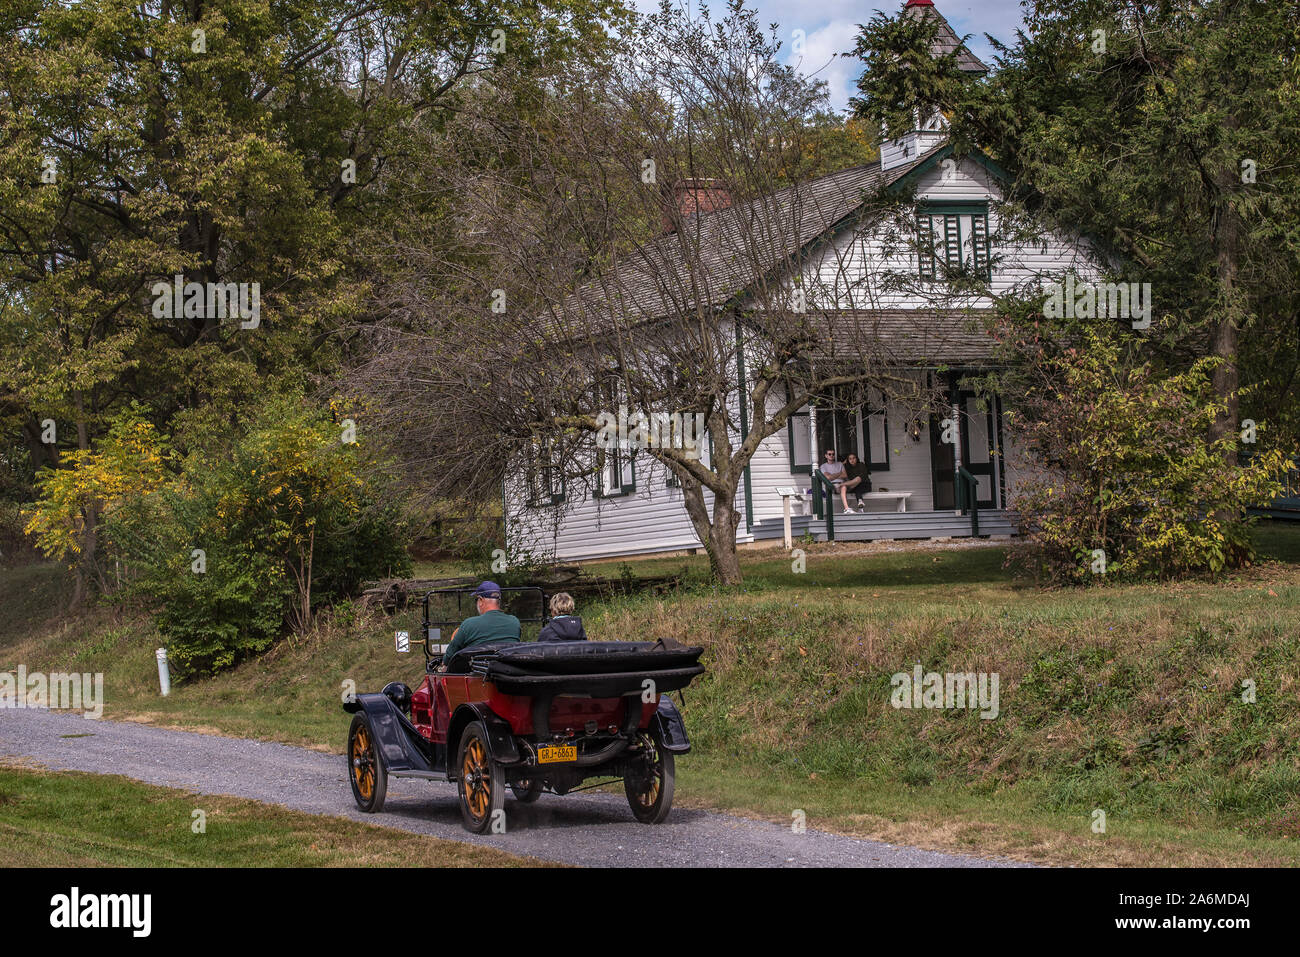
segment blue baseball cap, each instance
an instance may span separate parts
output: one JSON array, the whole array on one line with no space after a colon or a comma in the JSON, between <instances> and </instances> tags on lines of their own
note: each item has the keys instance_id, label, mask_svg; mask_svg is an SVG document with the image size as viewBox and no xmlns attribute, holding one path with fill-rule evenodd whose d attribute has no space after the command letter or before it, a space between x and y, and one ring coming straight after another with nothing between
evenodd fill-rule
<instances>
[{"instance_id":1,"label":"blue baseball cap","mask_svg":"<svg viewBox=\"0 0 1300 957\"><path fill-rule=\"evenodd\" d=\"M489 581L484 581L477 587L473 593L473 597L478 598L484 598L501 599L501 588L495 582Z\"/></svg>"}]
</instances>

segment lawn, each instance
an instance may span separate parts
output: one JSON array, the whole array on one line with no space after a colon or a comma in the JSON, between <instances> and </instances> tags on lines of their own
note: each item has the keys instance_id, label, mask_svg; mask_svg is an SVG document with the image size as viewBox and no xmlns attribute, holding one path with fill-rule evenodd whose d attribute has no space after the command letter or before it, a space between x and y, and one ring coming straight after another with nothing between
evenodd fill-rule
<instances>
[{"instance_id":1,"label":"lawn","mask_svg":"<svg viewBox=\"0 0 1300 957\"><path fill-rule=\"evenodd\" d=\"M313 815L233 797L190 794L179 790L146 785L121 777L46 770L0 764L0 867L172 867L251 866L256 867L355 866L496 867L536 866L541 863L492 849L353 822L342 818Z\"/></svg>"},{"instance_id":2,"label":"lawn","mask_svg":"<svg viewBox=\"0 0 1300 957\"><path fill-rule=\"evenodd\" d=\"M807 547L806 572L796 575L789 556L778 550L743 552L744 586L728 590L708 585L703 556L628 561L636 575L683 574L686 585L672 596L630 596L580 609L594 639L673 637L705 646L709 673L687 691L684 709L696 750L679 763L679 801L787 821L801 809L812 826L930 847L1077 864L1296 864L1300 851L1300 527L1268 525L1260 528L1261 563L1220 580L1055 590L1032 587L1007 572L1001 547L910 547L840 543ZM392 652L392 631L415 623L413 610L391 619L363 618L344 608L336 620L220 677L177 685L169 699L158 698L153 651L162 641L137 619L116 620L108 610L0 637L0 666L106 672L107 715L341 750L347 724L339 704L345 679L364 691L396 678L417 683L421 662ZM899 710L890 706L891 677L919 665L927 672L985 672L1000 677L1000 711L993 721L963 710ZM1098 812L1105 812L1106 832L1093 832ZM620 574L618 564L603 563L600 574Z\"/></svg>"}]
</instances>

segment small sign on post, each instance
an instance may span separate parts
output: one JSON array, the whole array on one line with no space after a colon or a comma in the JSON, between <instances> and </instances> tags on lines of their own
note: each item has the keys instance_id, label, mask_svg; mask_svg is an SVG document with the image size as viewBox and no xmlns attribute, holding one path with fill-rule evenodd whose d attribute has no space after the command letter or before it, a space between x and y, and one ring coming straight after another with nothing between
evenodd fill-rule
<instances>
[{"instance_id":1,"label":"small sign on post","mask_svg":"<svg viewBox=\"0 0 1300 957\"><path fill-rule=\"evenodd\" d=\"M784 546L787 550L793 547L791 517L791 501L792 497L800 496L800 492L797 488L789 487L776 488L777 493L783 497Z\"/></svg>"},{"instance_id":2,"label":"small sign on post","mask_svg":"<svg viewBox=\"0 0 1300 957\"><path fill-rule=\"evenodd\" d=\"M396 631L396 651L399 653L409 653L410 647L409 636L409 632L405 631Z\"/></svg>"}]
</instances>

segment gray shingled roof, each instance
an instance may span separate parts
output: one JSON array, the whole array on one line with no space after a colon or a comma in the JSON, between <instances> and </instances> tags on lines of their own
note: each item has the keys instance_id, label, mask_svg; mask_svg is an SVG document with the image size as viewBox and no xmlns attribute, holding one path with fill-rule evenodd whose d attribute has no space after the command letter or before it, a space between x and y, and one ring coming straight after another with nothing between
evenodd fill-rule
<instances>
[{"instance_id":1,"label":"gray shingled roof","mask_svg":"<svg viewBox=\"0 0 1300 957\"><path fill-rule=\"evenodd\" d=\"M925 18L938 22L938 32L935 43L930 47L934 55L948 55L957 52L957 64L960 69L967 72L980 72L987 73L989 68L964 46L961 39L933 5L909 5L905 10L906 14L915 18Z\"/></svg>"},{"instance_id":2,"label":"gray shingled roof","mask_svg":"<svg viewBox=\"0 0 1300 957\"><path fill-rule=\"evenodd\" d=\"M864 343L873 343L882 360L903 363L915 362L981 365L994 356L995 341L984 329L984 322L994 311L987 309L934 309L915 310L894 309L842 310L815 317L812 322L824 324L812 357L816 360L831 363L841 359L856 364L862 361Z\"/></svg>"},{"instance_id":3,"label":"gray shingled roof","mask_svg":"<svg viewBox=\"0 0 1300 957\"><path fill-rule=\"evenodd\" d=\"M551 323L552 331L565 337L590 333L606 316L619 315L631 323L647 322L669 315L720 307L826 235L861 206L868 195L900 179L946 145L942 143L909 163L882 174L877 163L850 168L742 205L689 218L678 231L656 238L622 259L599 280L586 285L567 298L561 313L570 321Z\"/></svg>"}]
</instances>

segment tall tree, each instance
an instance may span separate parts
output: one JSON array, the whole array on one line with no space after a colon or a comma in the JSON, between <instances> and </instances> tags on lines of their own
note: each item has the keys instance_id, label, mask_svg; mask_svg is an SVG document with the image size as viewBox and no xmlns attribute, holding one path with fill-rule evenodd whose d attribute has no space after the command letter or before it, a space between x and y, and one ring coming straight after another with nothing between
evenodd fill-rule
<instances>
[{"instance_id":1,"label":"tall tree","mask_svg":"<svg viewBox=\"0 0 1300 957\"><path fill-rule=\"evenodd\" d=\"M1034 0L1026 4L1025 26L1011 46L999 44L995 71L980 80L962 74L953 58L930 56L935 22L908 9L896 16L877 15L860 33L856 52L867 63L853 107L863 120L896 133L911 126L913 113L943 112L961 149L976 146L991 154L1014 178L1011 199L1047 224L1087 238L1129 278L1151 282L1160 321L1147 346L1173 369L1187 369L1201 356L1215 356L1214 385L1226 403L1211 427L1212 438L1235 431L1244 417L1269 422L1277 440L1294 443L1300 430L1300 207L1293 199L1300 188L1299 4L1251 0ZM1242 384L1255 386L1245 410L1239 407Z\"/></svg>"},{"instance_id":2,"label":"tall tree","mask_svg":"<svg viewBox=\"0 0 1300 957\"><path fill-rule=\"evenodd\" d=\"M369 249L355 241L363 226L438 212L411 209L402 195L381 188L385 171L411 153L413 125L437 122L461 91L504 62L523 70L603 43L605 22L620 13L616 0L547 0L543 2L292 0L94 0L70 5L54 0L17 0L0 10L0 406L13 410L28 432L43 419L57 420L60 445L87 449L110 415L132 397L144 400L185 446L215 441L235 416L282 380L297 381L333 367L339 326L362 316ZM182 284L243 283L247 305L257 284L259 314L225 322L213 304L197 302L177 314L160 310L156 284L179 276ZM96 515L86 515L85 560L93 562Z\"/></svg>"}]
</instances>

